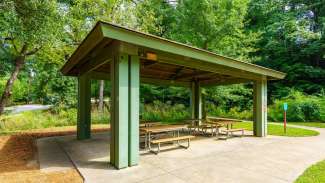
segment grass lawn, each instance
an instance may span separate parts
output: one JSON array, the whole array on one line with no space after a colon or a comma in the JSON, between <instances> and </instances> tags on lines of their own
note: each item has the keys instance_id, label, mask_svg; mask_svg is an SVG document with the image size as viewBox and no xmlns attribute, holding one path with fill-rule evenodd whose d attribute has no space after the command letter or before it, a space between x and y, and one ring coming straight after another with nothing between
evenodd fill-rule
<instances>
[{"instance_id":1,"label":"grass lawn","mask_svg":"<svg viewBox=\"0 0 325 183\"><path fill-rule=\"evenodd\" d=\"M288 124L303 126L313 127L320 128L325 128L325 122L289 122Z\"/></svg>"},{"instance_id":2,"label":"grass lawn","mask_svg":"<svg viewBox=\"0 0 325 183\"><path fill-rule=\"evenodd\" d=\"M325 181L325 160L320 162L319 162L313 165L304 171L304 173L300 176L298 178L295 182L296 183L324 183Z\"/></svg>"},{"instance_id":3,"label":"grass lawn","mask_svg":"<svg viewBox=\"0 0 325 183\"><path fill-rule=\"evenodd\" d=\"M287 127L287 133L285 134L282 126L274 124L268 124L268 134L271 135L281 136L296 137L316 136L319 135L319 132L312 130L303 129L299 128L291 127ZM251 122L242 122L237 124L236 125L235 123L234 128L243 128L247 130L252 131L253 129L253 123Z\"/></svg>"}]
</instances>

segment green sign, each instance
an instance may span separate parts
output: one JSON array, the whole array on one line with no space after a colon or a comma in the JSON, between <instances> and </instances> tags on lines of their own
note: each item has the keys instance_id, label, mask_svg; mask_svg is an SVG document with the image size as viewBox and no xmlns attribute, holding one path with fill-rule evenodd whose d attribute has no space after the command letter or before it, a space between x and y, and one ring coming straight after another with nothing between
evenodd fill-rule
<instances>
[{"instance_id":1,"label":"green sign","mask_svg":"<svg viewBox=\"0 0 325 183\"><path fill-rule=\"evenodd\" d=\"M283 105L284 110L287 111L288 107L288 105L289 104L285 103Z\"/></svg>"}]
</instances>

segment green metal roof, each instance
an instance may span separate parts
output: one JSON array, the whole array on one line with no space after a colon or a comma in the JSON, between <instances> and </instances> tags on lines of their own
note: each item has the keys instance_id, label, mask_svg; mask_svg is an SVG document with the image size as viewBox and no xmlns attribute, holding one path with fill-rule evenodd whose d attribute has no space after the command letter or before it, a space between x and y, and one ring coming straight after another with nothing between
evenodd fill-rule
<instances>
[{"instance_id":1,"label":"green metal roof","mask_svg":"<svg viewBox=\"0 0 325 183\"><path fill-rule=\"evenodd\" d=\"M176 62L175 60L175 65L181 64L195 68L209 70L214 71L213 67L225 70L233 70L240 74L253 74L259 76L265 76L269 79L283 79L286 74L281 72L260 66L235 59L219 55L215 53L191 46L166 39L156 36L144 33L123 27L105 22L99 21L79 46L62 68L61 71L64 75L77 75L72 73L73 68L80 62L86 58L95 49L105 40L115 40L150 49L156 50L168 56L167 54L179 56ZM159 61L159 54L158 56L158 63ZM173 64L170 61L169 64ZM208 65L205 68L204 65Z\"/></svg>"}]
</instances>

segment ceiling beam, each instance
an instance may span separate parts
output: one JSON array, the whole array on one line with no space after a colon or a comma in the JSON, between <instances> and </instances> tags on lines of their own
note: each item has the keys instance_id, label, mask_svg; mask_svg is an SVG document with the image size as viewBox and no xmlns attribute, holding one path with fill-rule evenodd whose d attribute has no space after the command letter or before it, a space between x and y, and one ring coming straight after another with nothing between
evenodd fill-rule
<instances>
[{"instance_id":1,"label":"ceiling beam","mask_svg":"<svg viewBox=\"0 0 325 183\"><path fill-rule=\"evenodd\" d=\"M244 71L245 70L240 70L228 67L220 66L206 62L198 60L194 60L191 58L186 57L177 55L170 54L163 52L158 52L158 62L160 62L175 65L183 66L196 69L198 70L216 73L224 75L230 75L230 76L253 80L260 80L262 77L262 75L252 73Z\"/></svg>"},{"instance_id":2,"label":"ceiling beam","mask_svg":"<svg viewBox=\"0 0 325 183\"><path fill-rule=\"evenodd\" d=\"M111 61L114 57L114 56L119 54L120 53L125 53L133 55L137 55L137 47L133 45L128 44L117 41L112 41L109 39L105 39L103 42L98 45L93 53L90 54L90 59L78 68L79 72L79 75L82 75L88 72L90 72Z\"/></svg>"},{"instance_id":3,"label":"ceiling beam","mask_svg":"<svg viewBox=\"0 0 325 183\"><path fill-rule=\"evenodd\" d=\"M171 78L168 79L172 80L175 80L181 73L181 72L184 68L184 66L177 68L175 72L176 73L169 77Z\"/></svg>"},{"instance_id":4,"label":"ceiling beam","mask_svg":"<svg viewBox=\"0 0 325 183\"><path fill-rule=\"evenodd\" d=\"M65 75L67 75L70 70L82 59L86 57L88 53L100 43L104 38L104 36L102 30L100 26L95 26L83 41L74 52L69 59L65 65L61 68L61 72Z\"/></svg>"},{"instance_id":5,"label":"ceiling beam","mask_svg":"<svg viewBox=\"0 0 325 183\"><path fill-rule=\"evenodd\" d=\"M162 79L152 78L145 76L147 77L140 77L140 82L143 83L155 85L170 86L174 86L185 87L189 88L191 85L191 83L189 82L185 82L170 80ZM108 73L92 71L92 72L89 73L91 78L93 79L100 80L110 80L110 73Z\"/></svg>"},{"instance_id":6,"label":"ceiling beam","mask_svg":"<svg viewBox=\"0 0 325 183\"><path fill-rule=\"evenodd\" d=\"M208 77L210 76L217 75L217 73L208 72L210 73L203 72L205 73L190 74L187 74L182 76L182 75L176 78L174 78L178 80L179 79L181 80L185 79L183 80L190 79L204 77Z\"/></svg>"},{"instance_id":7,"label":"ceiling beam","mask_svg":"<svg viewBox=\"0 0 325 183\"><path fill-rule=\"evenodd\" d=\"M225 85L238 84L252 82L252 80L243 79L239 78L234 78L230 79L214 80L208 80L200 81L200 84L204 87L212 87L216 86Z\"/></svg>"}]
</instances>

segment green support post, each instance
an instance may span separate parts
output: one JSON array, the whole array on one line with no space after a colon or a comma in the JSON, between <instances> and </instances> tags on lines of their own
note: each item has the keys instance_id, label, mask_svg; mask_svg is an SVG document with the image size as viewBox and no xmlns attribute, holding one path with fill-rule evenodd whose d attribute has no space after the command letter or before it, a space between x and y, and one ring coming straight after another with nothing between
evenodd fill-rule
<instances>
[{"instance_id":1,"label":"green support post","mask_svg":"<svg viewBox=\"0 0 325 183\"><path fill-rule=\"evenodd\" d=\"M202 119L202 99L200 83L198 81L194 81L192 82L191 91L191 103L192 119Z\"/></svg>"},{"instance_id":2,"label":"green support post","mask_svg":"<svg viewBox=\"0 0 325 183\"><path fill-rule=\"evenodd\" d=\"M129 64L128 55L124 54L116 55L111 63L111 72L112 94L112 100L111 123L111 127L110 160L111 164L118 169L124 168L128 166L128 126L129 116L128 118L129 110Z\"/></svg>"},{"instance_id":3,"label":"green support post","mask_svg":"<svg viewBox=\"0 0 325 183\"><path fill-rule=\"evenodd\" d=\"M127 54L121 53L114 57L114 59L111 63L111 72L112 94L111 128L110 158L110 163L118 169L125 168L129 166L137 165L139 160L139 90L140 78L139 74L140 66L139 56L131 56Z\"/></svg>"},{"instance_id":4,"label":"green support post","mask_svg":"<svg viewBox=\"0 0 325 183\"><path fill-rule=\"evenodd\" d=\"M139 71L140 73L140 61L138 56L130 56L129 59L129 162L129 166L133 166L138 164L139 160L139 109L140 105L139 98L140 76Z\"/></svg>"},{"instance_id":5,"label":"green support post","mask_svg":"<svg viewBox=\"0 0 325 183\"><path fill-rule=\"evenodd\" d=\"M78 107L77 128L77 138L78 140L89 139L91 135L91 129L90 131L91 125L91 82L90 77L86 74L78 77Z\"/></svg>"},{"instance_id":6,"label":"green support post","mask_svg":"<svg viewBox=\"0 0 325 183\"><path fill-rule=\"evenodd\" d=\"M254 112L253 116L254 120L254 126L253 124L254 130L254 135L259 137L263 137L267 136L267 80L264 76L262 79L254 82L254 106L253 108Z\"/></svg>"},{"instance_id":7,"label":"green support post","mask_svg":"<svg viewBox=\"0 0 325 183\"><path fill-rule=\"evenodd\" d=\"M207 118L206 103L206 94L203 94L203 91L201 95L202 101L202 119L206 119Z\"/></svg>"}]
</instances>

